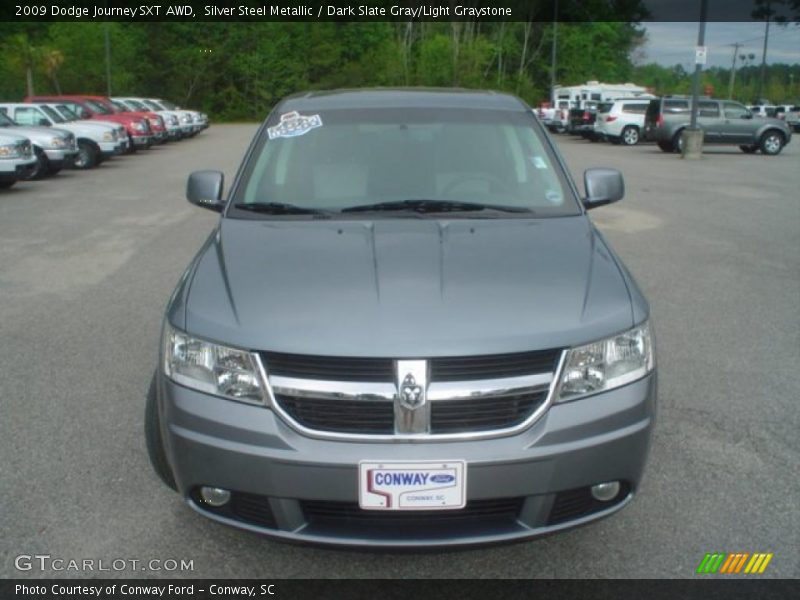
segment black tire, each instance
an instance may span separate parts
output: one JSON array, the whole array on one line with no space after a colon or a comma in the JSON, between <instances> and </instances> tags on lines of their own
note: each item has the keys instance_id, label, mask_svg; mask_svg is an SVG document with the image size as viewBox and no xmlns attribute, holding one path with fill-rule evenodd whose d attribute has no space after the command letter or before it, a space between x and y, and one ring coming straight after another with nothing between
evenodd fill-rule
<instances>
[{"instance_id":1,"label":"black tire","mask_svg":"<svg viewBox=\"0 0 800 600\"><path fill-rule=\"evenodd\" d=\"M774 156L780 154L785 142L784 136L780 131L774 130L767 130L762 136L759 142L759 147L762 153L769 156Z\"/></svg>"},{"instance_id":2,"label":"black tire","mask_svg":"<svg viewBox=\"0 0 800 600\"><path fill-rule=\"evenodd\" d=\"M673 145L672 142L660 141L658 142L657 143L658 147L664 152L668 153L672 153L676 150L675 149Z\"/></svg>"},{"instance_id":3,"label":"black tire","mask_svg":"<svg viewBox=\"0 0 800 600\"><path fill-rule=\"evenodd\" d=\"M97 145L87 140L78 140L78 154L74 162L73 168L83 170L93 168L99 164L98 159L99 153Z\"/></svg>"},{"instance_id":4,"label":"black tire","mask_svg":"<svg viewBox=\"0 0 800 600\"><path fill-rule=\"evenodd\" d=\"M631 146L638 144L640 140L640 135L639 128L635 126L629 125L622 130L620 138L621 141L624 145Z\"/></svg>"},{"instance_id":5,"label":"black tire","mask_svg":"<svg viewBox=\"0 0 800 600\"><path fill-rule=\"evenodd\" d=\"M739 145L740 149L744 152L748 154L750 154L754 153L758 150L758 146L754 145Z\"/></svg>"},{"instance_id":6,"label":"black tire","mask_svg":"<svg viewBox=\"0 0 800 600\"><path fill-rule=\"evenodd\" d=\"M673 138L672 144L673 146L674 152L681 154L683 145L682 137L683 129L682 131L677 132Z\"/></svg>"},{"instance_id":7,"label":"black tire","mask_svg":"<svg viewBox=\"0 0 800 600\"><path fill-rule=\"evenodd\" d=\"M5 189L9 188L14 185L17 181L18 180L0 180L0 189Z\"/></svg>"},{"instance_id":8,"label":"black tire","mask_svg":"<svg viewBox=\"0 0 800 600\"><path fill-rule=\"evenodd\" d=\"M26 178L26 180L38 180L43 178L47 175L49 168L49 162L44 151L37 147L33 147L37 161L34 168Z\"/></svg>"},{"instance_id":9,"label":"black tire","mask_svg":"<svg viewBox=\"0 0 800 600\"><path fill-rule=\"evenodd\" d=\"M164 449L157 404L156 374L154 373L147 393L144 429L148 455L152 466L157 475L168 488L177 491L177 486Z\"/></svg>"}]
</instances>

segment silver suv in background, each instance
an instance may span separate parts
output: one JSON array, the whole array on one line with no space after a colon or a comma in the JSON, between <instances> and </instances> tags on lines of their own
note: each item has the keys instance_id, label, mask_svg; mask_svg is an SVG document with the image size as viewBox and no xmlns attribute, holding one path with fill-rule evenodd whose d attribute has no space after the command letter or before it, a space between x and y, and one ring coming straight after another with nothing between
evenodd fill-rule
<instances>
[{"instance_id":1,"label":"silver suv in background","mask_svg":"<svg viewBox=\"0 0 800 600\"><path fill-rule=\"evenodd\" d=\"M123 148L121 141L114 126L96 122L69 122L65 119L53 108L44 104L16 103L0 103L0 109L17 123L24 126L32 126L55 127L71 132L75 136L78 152L73 162L75 167L79 169L86 169L95 167L107 159L121 153Z\"/></svg>"},{"instance_id":2,"label":"silver suv in background","mask_svg":"<svg viewBox=\"0 0 800 600\"><path fill-rule=\"evenodd\" d=\"M753 153L759 150L765 155L778 155L783 147L791 141L792 132L784 120L773 118L754 118L753 114L746 106L734 101L703 98L698 101L698 112L697 125L704 133L704 142L710 144L723 144L738 145L744 153ZM668 97L651 99L645 118L645 131L646 139L656 142L663 152L681 152L682 132L690 125L691 115L691 99L686 97Z\"/></svg>"},{"instance_id":3,"label":"silver suv in background","mask_svg":"<svg viewBox=\"0 0 800 600\"><path fill-rule=\"evenodd\" d=\"M595 134L601 138L614 144L635 145L639 143L642 138L645 116L651 97L613 100L609 102L603 102L599 104L595 124Z\"/></svg>"},{"instance_id":4,"label":"silver suv in background","mask_svg":"<svg viewBox=\"0 0 800 600\"><path fill-rule=\"evenodd\" d=\"M33 151L33 147L29 139L21 135L10 133L4 129L0 129L0 189L9 188L20 180L28 179L32 174L37 162Z\"/></svg>"},{"instance_id":5,"label":"silver suv in background","mask_svg":"<svg viewBox=\"0 0 800 600\"><path fill-rule=\"evenodd\" d=\"M281 100L258 131L224 200L222 172L201 170L188 178L188 201L221 214L218 223L181 278L165 312L156 368L147 398L144 434L154 470L196 511L220 522L282 539L344 545L424 548L517 540L551 533L606 517L626 506L640 489L656 411L656 367L648 304L628 271L586 212L622 198L625 189L619 171L590 168L584 175L585 196L581 198L560 155L530 107L514 96L482 91L382 89L305 93Z\"/></svg>"},{"instance_id":6,"label":"silver suv in background","mask_svg":"<svg viewBox=\"0 0 800 600\"><path fill-rule=\"evenodd\" d=\"M18 134L29 138L33 146L33 150L36 160L36 164L29 178L36 179L57 174L63 167L71 165L78 152L74 134L68 131L56 128L31 126L25 127L21 126L6 115L4 111L0 110L0 128L5 132Z\"/></svg>"}]
</instances>

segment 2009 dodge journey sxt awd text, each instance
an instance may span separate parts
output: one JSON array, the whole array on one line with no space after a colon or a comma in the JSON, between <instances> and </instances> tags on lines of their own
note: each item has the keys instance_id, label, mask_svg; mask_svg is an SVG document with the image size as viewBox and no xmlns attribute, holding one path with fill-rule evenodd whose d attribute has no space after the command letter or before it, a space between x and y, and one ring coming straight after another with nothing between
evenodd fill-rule
<instances>
[{"instance_id":1,"label":"2009 dodge journey sxt awd text","mask_svg":"<svg viewBox=\"0 0 800 600\"><path fill-rule=\"evenodd\" d=\"M165 314L159 364L149 392L145 429L151 460L158 474L197 511L218 521L282 539L345 545L429 547L508 541L549 533L610 515L631 501L641 481L655 416L656 372L648 305L629 273L586 215L586 210L621 199L625 188L619 171L593 168L584 174L586 195L581 199L561 157L528 106L512 96L487 92L415 89L311 92L280 101L257 133L225 200L221 172L193 172L186 187L189 202L221 212L220 221L177 285Z\"/></svg>"}]
</instances>

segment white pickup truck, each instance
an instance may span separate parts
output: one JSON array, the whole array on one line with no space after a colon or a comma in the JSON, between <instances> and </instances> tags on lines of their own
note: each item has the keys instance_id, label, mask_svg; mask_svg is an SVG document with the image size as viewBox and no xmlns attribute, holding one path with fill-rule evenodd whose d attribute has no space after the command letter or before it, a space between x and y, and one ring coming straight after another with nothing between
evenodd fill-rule
<instances>
[{"instance_id":1,"label":"white pickup truck","mask_svg":"<svg viewBox=\"0 0 800 600\"><path fill-rule=\"evenodd\" d=\"M0 189L5 189L10 187L20 180L29 178L37 163L30 140L26 137L12 133L0 132Z\"/></svg>"},{"instance_id":2,"label":"white pickup truck","mask_svg":"<svg viewBox=\"0 0 800 600\"><path fill-rule=\"evenodd\" d=\"M0 109L17 123L24 126L33 126L54 127L71 132L75 136L78 152L73 163L76 168L81 169L93 168L105 160L122 152L123 147L116 126L109 124L94 122L69 122L50 106L43 104L17 103L0 103Z\"/></svg>"}]
</instances>

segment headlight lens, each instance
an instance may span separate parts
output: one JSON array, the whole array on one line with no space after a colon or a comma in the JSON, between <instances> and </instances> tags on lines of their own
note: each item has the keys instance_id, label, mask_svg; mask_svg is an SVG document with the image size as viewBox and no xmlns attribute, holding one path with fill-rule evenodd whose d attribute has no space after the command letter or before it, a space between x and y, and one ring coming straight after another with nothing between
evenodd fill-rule
<instances>
[{"instance_id":1,"label":"headlight lens","mask_svg":"<svg viewBox=\"0 0 800 600\"><path fill-rule=\"evenodd\" d=\"M110 131L105 131L102 136L104 141L112 141L116 139L116 135L114 132Z\"/></svg>"},{"instance_id":2,"label":"headlight lens","mask_svg":"<svg viewBox=\"0 0 800 600\"><path fill-rule=\"evenodd\" d=\"M15 145L0 145L0 158L13 158L21 155L20 148Z\"/></svg>"},{"instance_id":3,"label":"headlight lens","mask_svg":"<svg viewBox=\"0 0 800 600\"><path fill-rule=\"evenodd\" d=\"M195 338L165 325L165 362L164 366L166 375L177 383L200 391L235 400L253 403L264 404L264 390L254 360L249 352L216 344Z\"/></svg>"},{"instance_id":4,"label":"headlight lens","mask_svg":"<svg viewBox=\"0 0 800 600\"><path fill-rule=\"evenodd\" d=\"M568 353L560 382L558 400L568 400L616 388L641 378L653 370L655 364L653 343L649 323L646 322L628 331L600 341L571 349Z\"/></svg>"},{"instance_id":5,"label":"headlight lens","mask_svg":"<svg viewBox=\"0 0 800 600\"><path fill-rule=\"evenodd\" d=\"M64 138L55 137L50 140L50 146L54 148L59 148L67 146L67 140L68 139Z\"/></svg>"}]
</instances>

